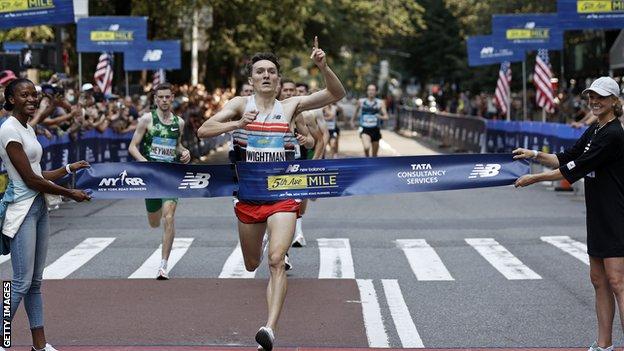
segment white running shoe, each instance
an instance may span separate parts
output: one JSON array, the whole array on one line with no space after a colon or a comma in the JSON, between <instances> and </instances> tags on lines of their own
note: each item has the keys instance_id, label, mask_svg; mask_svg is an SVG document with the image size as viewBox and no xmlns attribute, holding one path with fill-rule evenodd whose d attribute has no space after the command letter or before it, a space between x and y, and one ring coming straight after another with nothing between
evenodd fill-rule
<instances>
[{"instance_id":1,"label":"white running shoe","mask_svg":"<svg viewBox=\"0 0 624 351\"><path fill-rule=\"evenodd\" d=\"M291 262L290 261L288 253L286 253L285 258L285 270L288 271L293 269L293 266Z\"/></svg>"},{"instance_id":2,"label":"white running shoe","mask_svg":"<svg viewBox=\"0 0 624 351\"><path fill-rule=\"evenodd\" d=\"M256 342L266 351L272 351L273 347L273 344L275 339L274 334L272 329L267 327L261 327L256 334L255 337Z\"/></svg>"},{"instance_id":3,"label":"white running shoe","mask_svg":"<svg viewBox=\"0 0 624 351\"><path fill-rule=\"evenodd\" d=\"M291 246L294 247L302 247L306 246L306 241L304 236L303 233L296 233L293 241Z\"/></svg>"},{"instance_id":4,"label":"white running shoe","mask_svg":"<svg viewBox=\"0 0 624 351\"><path fill-rule=\"evenodd\" d=\"M156 279L159 280L169 280L169 277L167 272L162 266L160 269L159 267L158 273Z\"/></svg>"},{"instance_id":5,"label":"white running shoe","mask_svg":"<svg viewBox=\"0 0 624 351\"><path fill-rule=\"evenodd\" d=\"M613 347L612 345L608 347L605 348L599 347L597 341L596 341L589 347L588 351L613 351Z\"/></svg>"}]
</instances>

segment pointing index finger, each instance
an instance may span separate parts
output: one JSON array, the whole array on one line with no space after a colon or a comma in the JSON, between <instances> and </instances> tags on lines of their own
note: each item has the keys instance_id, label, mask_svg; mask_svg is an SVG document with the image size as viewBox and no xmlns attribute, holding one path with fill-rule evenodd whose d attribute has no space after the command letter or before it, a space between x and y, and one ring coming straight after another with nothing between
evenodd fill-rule
<instances>
[{"instance_id":1,"label":"pointing index finger","mask_svg":"<svg viewBox=\"0 0 624 351\"><path fill-rule=\"evenodd\" d=\"M318 38L316 35L314 38L314 46L313 44L314 49L318 49Z\"/></svg>"}]
</instances>

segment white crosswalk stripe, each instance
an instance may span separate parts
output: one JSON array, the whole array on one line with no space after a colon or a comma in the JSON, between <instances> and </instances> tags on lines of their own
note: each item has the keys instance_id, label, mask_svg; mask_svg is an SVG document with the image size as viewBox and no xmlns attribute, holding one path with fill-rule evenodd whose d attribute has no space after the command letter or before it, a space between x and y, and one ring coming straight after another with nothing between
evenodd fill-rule
<instances>
[{"instance_id":1,"label":"white crosswalk stripe","mask_svg":"<svg viewBox=\"0 0 624 351\"><path fill-rule=\"evenodd\" d=\"M392 280L384 279L382 281L384 292L390 311L396 329L402 344L402 348L424 348L424 345L413 321L397 280Z\"/></svg>"},{"instance_id":2,"label":"white crosswalk stripe","mask_svg":"<svg viewBox=\"0 0 624 351\"><path fill-rule=\"evenodd\" d=\"M150 257L133 273L127 278L132 279L150 279L156 277L162 257L162 243L158 249L154 251ZM167 264L167 270L170 272L179 261L186 253L195 238L175 238L173 243L171 252Z\"/></svg>"},{"instance_id":3,"label":"white crosswalk stripe","mask_svg":"<svg viewBox=\"0 0 624 351\"><path fill-rule=\"evenodd\" d=\"M116 238L87 238L82 242L59 258L54 262L45 268L43 274L43 279L64 279L89 261L113 242Z\"/></svg>"},{"instance_id":4,"label":"white crosswalk stripe","mask_svg":"<svg viewBox=\"0 0 624 351\"><path fill-rule=\"evenodd\" d=\"M357 283L360 294L362 309L364 323L368 341L370 347L385 348L389 348L389 341L384 324L376 291L372 280L364 279L357 279Z\"/></svg>"},{"instance_id":5,"label":"white crosswalk stripe","mask_svg":"<svg viewBox=\"0 0 624 351\"><path fill-rule=\"evenodd\" d=\"M10 254L6 255L0 256L0 264L4 263L5 262L10 261L11 257L11 255Z\"/></svg>"},{"instance_id":6,"label":"white crosswalk stripe","mask_svg":"<svg viewBox=\"0 0 624 351\"><path fill-rule=\"evenodd\" d=\"M554 246L560 249L576 258L587 265L589 265L589 257L587 253L587 246L580 242L576 241L572 239L568 236L542 236L541 240Z\"/></svg>"},{"instance_id":7,"label":"white crosswalk stripe","mask_svg":"<svg viewBox=\"0 0 624 351\"><path fill-rule=\"evenodd\" d=\"M320 239L317 239L320 255L319 279L329 279L333 278L344 279L355 279L354 266L351 251L349 239L339 238L326 239L325 237Z\"/></svg>"},{"instance_id":8,"label":"white crosswalk stripe","mask_svg":"<svg viewBox=\"0 0 624 351\"><path fill-rule=\"evenodd\" d=\"M220 274L219 273L219 278L243 278L252 279L256 276L256 271L251 272L247 271L244 264L244 260L240 243L238 243L236 247L229 256L224 264Z\"/></svg>"},{"instance_id":9,"label":"white crosswalk stripe","mask_svg":"<svg viewBox=\"0 0 624 351\"><path fill-rule=\"evenodd\" d=\"M417 279L421 281L450 281L454 280L444 264L434 249L423 239L400 239L396 241L397 246L402 249Z\"/></svg>"},{"instance_id":10,"label":"white crosswalk stripe","mask_svg":"<svg viewBox=\"0 0 624 351\"><path fill-rule=\"evenodd\" d=\"M510 252L495 240L491 238L469 238L464 240L470 245L495 268L509 280L529 280L542 279L541 276L536 273L524 264Z\"/></svg>"}]
</instances>

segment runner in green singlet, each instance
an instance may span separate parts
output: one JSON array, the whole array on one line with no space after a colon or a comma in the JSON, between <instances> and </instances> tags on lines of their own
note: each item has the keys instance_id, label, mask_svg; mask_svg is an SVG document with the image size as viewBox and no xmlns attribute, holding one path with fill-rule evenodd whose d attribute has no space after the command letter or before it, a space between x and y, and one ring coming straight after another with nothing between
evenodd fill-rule
<instances>
[{"instance_id":1,"label":"runner in green singlet","mask_svg":"<svg viewBox=\"0 0 624 351\"><path fill-rule=\"evenodd\" d=\"M139 120L137 128L130 143L129 152L137 161L176 162L188 163L190 159L190 152L181 145L181 136L184 129L184 121L172 113L171 108L174 97L170 83L162 83L154 88L154 100L157 108L150 113L144 114ZM160 227L160 222L164 217L164 231L162 249L162 258L156 278L160 280L168 280L167 263L172 247L175 235L174 220L175 211L177 206L177 198L169 198L165 199L145 199L149 223L152 228Z\"/></svg>"}]
</instances>

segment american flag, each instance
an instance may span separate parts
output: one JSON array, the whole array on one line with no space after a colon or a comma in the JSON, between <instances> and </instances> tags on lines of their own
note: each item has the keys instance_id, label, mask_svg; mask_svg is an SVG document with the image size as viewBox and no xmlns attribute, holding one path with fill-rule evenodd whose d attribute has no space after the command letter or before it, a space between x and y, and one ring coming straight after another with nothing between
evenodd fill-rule
<instances>
[{"instance_id":1,"label":"american flag","mask_svg":"<svg viewBox=\"0 0 624 351\"><path fill-rule=\"evenodd\" d=\"M510 85L512 77L511 67L510 62L506 61L501 64L499 75L495 91L495 98L496 102L500 109L503 114L507 114L510 101Z\"/></svg>"},{"instance_id":2,"label":"american flag","mask_svg":"<svg viewBox=\"0 0 624 351\"><path fill-rule=\"evenodd\" d=\"M108 53L102 53L99 58L99 60L94 76L94 80L97 85L104 94L111 94L112 92L113 69L112 66L112 56Z\"/></svg>"},{"instance_id":3,"label":"american flag","mask_svg":"<svg viewBox=\"0 0 624 351\"><path fill-rule=\"evenodd\" d=\"M157 70L159 71L155 71L153 72L152 81L152 86L155 87L159 84L166 82L166 80L165 71L162 69Z\"/></svg>"},{"instance_id":4,"label":"american flag","mask_svg":"<svg viewBox=\"0 0 624 351\"><path fill-rule=\"evenodd\" d=\"M544 49L539 49L536 58L535 70L533 78L536 89L536 102L539 107L542 107L545 112L550 113L554 113L555 109L554 94L551 82L552 74L549 61L548 50Z\"/></svg>"}]
</instances>

